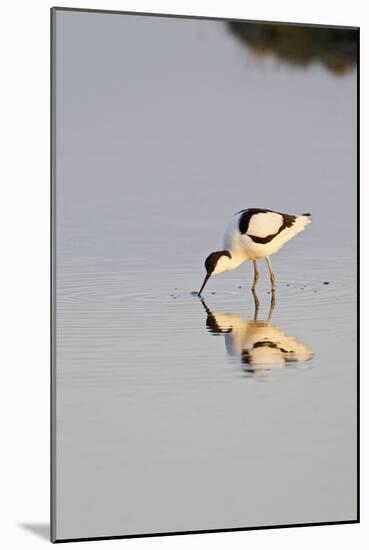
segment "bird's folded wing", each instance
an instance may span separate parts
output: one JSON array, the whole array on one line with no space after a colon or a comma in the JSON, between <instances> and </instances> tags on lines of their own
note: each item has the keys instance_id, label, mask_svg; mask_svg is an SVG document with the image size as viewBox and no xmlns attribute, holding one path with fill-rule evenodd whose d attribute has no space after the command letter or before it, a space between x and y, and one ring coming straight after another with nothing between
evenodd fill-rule
<instances>
[{"instance_id":1,"label":"bird's folded wing","mask_svg":"<svg viewBox=\"0 0 369 550\"><path fill-rule=\"evenodd\" d=\"M258 213L253 215L250 220L248 226L247 231L247 235L262 238L277 234L280 230L284 222L283 215L275 212L267 212L265 213Z\"/></svg>"}]
</instances>

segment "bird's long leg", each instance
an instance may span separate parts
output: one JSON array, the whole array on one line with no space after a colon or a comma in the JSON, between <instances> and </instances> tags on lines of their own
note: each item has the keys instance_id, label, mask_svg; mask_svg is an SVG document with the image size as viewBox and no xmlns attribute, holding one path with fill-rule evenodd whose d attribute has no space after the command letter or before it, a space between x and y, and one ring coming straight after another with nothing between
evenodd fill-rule
<instances>
[{"instance_id":1,"label":"bird's long leg","mask_svg":"<svg viewBox=\"0 0 369 550\"><path fill-rule=\"evenodd\" d=\"M254 288L252 288L252 291L254 299L255 306L254 315L254 321L256 322L258 319L259 308L260 304L259 299Z\"/></svg>"},{"instance_id":2,"label":"bird's long leg","mask_svg":"<svg viewBox=\"0 0 369 550\"><path fill-rule=\"evenodd\" d=\"M275 292L273 289L271 293L271 297L270 308L268 318L268 324L271 320L272 316L275 306Z\"/></svg>"},{"instance_id":3,"label":"bird's long leg","mask_svg":"<svg viewBox=\"0 0 369 550\"><path fill-rule=\"evenodd\" d=\"M276 291L275 290L275 280L276 280L269 257L266 257L266 259L268 266L270 274L270 278L272 287L272 292Z\"/></svg>"},{"instance_id":4,"label":"bird's long leg","mask_svg":"<svg viewBox=\"0 0 369 550\"><path fill-rule=\"evenodd\" d=\"M259 272L257 266L256 260L253 260L254 272L254 278L252 288L253 292L254 291L256 287L256 285L259 279Z\"/></svg>"}]
</instances>

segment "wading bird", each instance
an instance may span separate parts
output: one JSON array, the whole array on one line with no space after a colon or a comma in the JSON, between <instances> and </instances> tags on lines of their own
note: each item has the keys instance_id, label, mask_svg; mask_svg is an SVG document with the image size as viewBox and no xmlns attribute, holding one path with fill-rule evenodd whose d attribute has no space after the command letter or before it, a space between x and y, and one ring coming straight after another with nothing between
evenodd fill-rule
<instances>
[{"instance_id":1,"label":"wading bird","mask_svg":"<svg viewBox=\"0 0 369 550\"><path fill-rule=\"evenodd\" d=\"M224 239L224 250L212 252L205 260L206 277L198 294L200 296L210 276L235 269L247 261L253 261L254 269L254 277L252 289L255 290L259 275L256 261L265 258L267 262L271 279L272 291L275 291L275 277L270 260L270 256L279 251L282 246L293 237L302 231L311 221L310 214L294 215L276 212L266 209L251 208L239 211L231 219L226 229Z\"/></svg>"}]
</instances>

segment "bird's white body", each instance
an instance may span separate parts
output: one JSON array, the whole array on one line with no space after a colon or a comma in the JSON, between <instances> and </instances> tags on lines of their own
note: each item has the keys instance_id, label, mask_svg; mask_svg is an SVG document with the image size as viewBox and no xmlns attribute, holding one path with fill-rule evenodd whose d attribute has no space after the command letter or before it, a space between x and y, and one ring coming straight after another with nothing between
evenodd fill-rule
<instances>
[{"instance_id":1,"label":"bird's white body","mask_svg":"<svg viewBox=\"0 0 369 550\"><path fill-rule=\"evenodd\" d=\"M250 209L239 212L232 217L226 228L224 238L224 249L230 252L231 258L224 256L220 258L212 274L214 275L226 271L235 269L243 263L250 260L256 260L269 257L279 251L283 245L300 232L311 222L309 215L302 215L294 216L280 213L268 210L254 209ZM240 226L246 231L244 233L240 228ZM242 224L243 219L246 221Z\"/></svg>"},{"instance_id":2,"label":"bird's white body","mask_svg":"<svg viewBox=\"0 0 369 550\"><path fill-rule=\"evenodd\" d=\"M306 215L296 216L291 227L286 227L279 233L278 233L283 223L283 214L269 211L269 212L255 214L251 217L246 234L241 234L239 227L240 219L244 212L237 213L233 216L226 228L224 239L224 248L230 251L232 255L244 257L244 261L265 258L279 251L282 246L293 237L302 231L311 221ZM251 236L265 239L272 235L276 235L269 242L255 242Z\"/></svg>"}]
</instances>

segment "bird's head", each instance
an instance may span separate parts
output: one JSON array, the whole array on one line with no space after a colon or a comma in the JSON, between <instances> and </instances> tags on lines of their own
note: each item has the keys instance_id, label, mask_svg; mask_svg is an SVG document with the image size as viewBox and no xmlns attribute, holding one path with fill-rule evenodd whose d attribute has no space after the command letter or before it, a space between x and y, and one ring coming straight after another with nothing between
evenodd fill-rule
<instances>
[{"instance_id":1,"label":"bird's head","mask_svg":"<svg viewBox=\"0 0 369 550\"><path fill-rule=\"evenodd\" d=\"M198 294L200 295L210 277L217 274L230 269L230 261L232 257L230 252L226 250L212 252L206 259L205 262L206 275L204 281L200 290Z\"/></svg>"}]
</instances>

